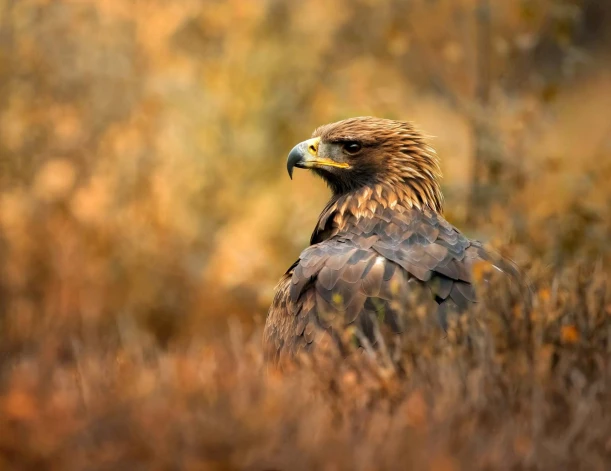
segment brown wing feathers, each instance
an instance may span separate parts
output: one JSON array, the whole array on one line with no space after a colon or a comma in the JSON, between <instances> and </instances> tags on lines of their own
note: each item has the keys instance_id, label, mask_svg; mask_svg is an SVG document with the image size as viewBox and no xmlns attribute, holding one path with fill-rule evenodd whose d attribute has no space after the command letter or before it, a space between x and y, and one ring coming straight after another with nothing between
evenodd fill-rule
<instances>
[{"instance_id":1,"label":"brown wing feathers","mask_svg":"<svg viewBox=\"0 0 611 471\"><path fill-rule=\"evenodd\" d=\"M345 218L343 225L332 238L314 245L305 250L292 270L287 303L297 307L291 312L296 318L295 336L304 335L306 344L313 340L312 332L317 328L339 328L354 323L371 335L371 318L381 311L385 312L384 321L394 331L401 332L400 310L408 304L407 298L415 288L414 281L427 288L431 297L440 305L450 301L463 310L476 298L470 279L470 265L473 259L466 255L470 242L436 214L410 209L400 212L380 207L380 211L373 214L371 218Z\"/></svg>"}]
</instances>

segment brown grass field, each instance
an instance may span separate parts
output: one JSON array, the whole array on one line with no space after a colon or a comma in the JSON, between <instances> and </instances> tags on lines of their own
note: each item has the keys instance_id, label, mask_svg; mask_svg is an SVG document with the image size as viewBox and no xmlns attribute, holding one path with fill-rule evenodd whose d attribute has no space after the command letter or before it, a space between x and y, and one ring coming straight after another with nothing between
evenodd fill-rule
<instances>
[{"instance_id":1,"label":"brown grass field","mask_svg":"<svg viewBox=\"0 0 611 471\"><path fill-rule=\"evenodd\" d=\"M268 0L90 0L0 0L0 470L474 470L611 470L611 55L611 7L595 0L411 0L341 0L337 2ZM448 220L517 262L532 283L532 297L512 290L501 279L480 287L482 301L441 335L428 314L417 308L394 356L354 352L347 358L304 358L281 371L264 362L260 335L275 283L304 247L329 193L322 182L300 170L291 183L285 169L287 151L320 124L359 114L413 120L429 135L442 160Z\"/></svg>"}]
</instances>

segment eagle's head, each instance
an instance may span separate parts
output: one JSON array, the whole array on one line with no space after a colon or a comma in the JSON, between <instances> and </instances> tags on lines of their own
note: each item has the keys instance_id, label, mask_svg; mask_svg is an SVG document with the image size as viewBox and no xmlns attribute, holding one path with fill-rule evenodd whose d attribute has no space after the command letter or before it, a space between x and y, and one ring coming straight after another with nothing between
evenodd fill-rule
<instances>
[{"instance_id":1,"label":"eagle's head","mask_svg":"<svg viewBox=\"0 0 611 471\"><path fill-rule=\"evenodd\" d=\"M291 178L294 167L311 169L327 182L335 196L345 195L365 187L373 188L379 185L395 189L398 193L408 195L417 205L426 205L439 213L442 208L442 196L439 181L441 173L436 153L425 141L423 136L408 122L370 117L356 117L321 126L315 130L311 138L295 146L289 154L287 164L288 171Z\"/></svg>"}]
</instances>

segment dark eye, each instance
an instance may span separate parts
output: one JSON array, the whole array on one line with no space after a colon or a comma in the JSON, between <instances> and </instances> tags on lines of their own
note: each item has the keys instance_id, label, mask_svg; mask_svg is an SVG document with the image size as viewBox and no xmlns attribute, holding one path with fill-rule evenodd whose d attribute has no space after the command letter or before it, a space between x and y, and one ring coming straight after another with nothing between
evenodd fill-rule
<instances>
[{"instance_id":1,"label":"dark eye","mask_svg":"<svg viewBox=\"0 0 611 471\"><path fill-rule=\"evenodd\" d=\"M344 150L349 154L354 154L358 153L361 149L362 147L360 143L356 142L347 142L343 144L343 145Z\"/></svg>"}]
</instances>

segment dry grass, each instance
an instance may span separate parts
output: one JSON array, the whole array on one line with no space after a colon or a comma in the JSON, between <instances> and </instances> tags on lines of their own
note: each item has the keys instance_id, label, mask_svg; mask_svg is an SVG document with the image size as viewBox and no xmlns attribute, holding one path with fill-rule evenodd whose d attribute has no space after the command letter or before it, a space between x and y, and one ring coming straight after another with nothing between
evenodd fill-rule
<instances>
[{"instance_id":1,"label":"dry grass","mask_svg":"<svg viewBox=\"0 0 611 471\"><path fill-rule=\"evenodd\" d=\"M397 361L401 374L381 358L374 360L358 355L344 360L316 358L280 372L263 363L258 329L247 337L238 322L232 322L228 336L216 341L199 341L196 336L163 350L127 319L116 324L112 342L104 347L61 331L30 340L31 346L9 353L4 342L0 404L0 462L5 469L405 469L606 469L611 457L610 377L611 293L606 275L599 268L582 266L557 274L551 289L541 288L535 297L535 308L529 314L507 296L507 287L496 285L485 291L485 302L475 311L457 321L444 337L439 335L427 316L414 315Z\"/></svg>"}]
</instances>

